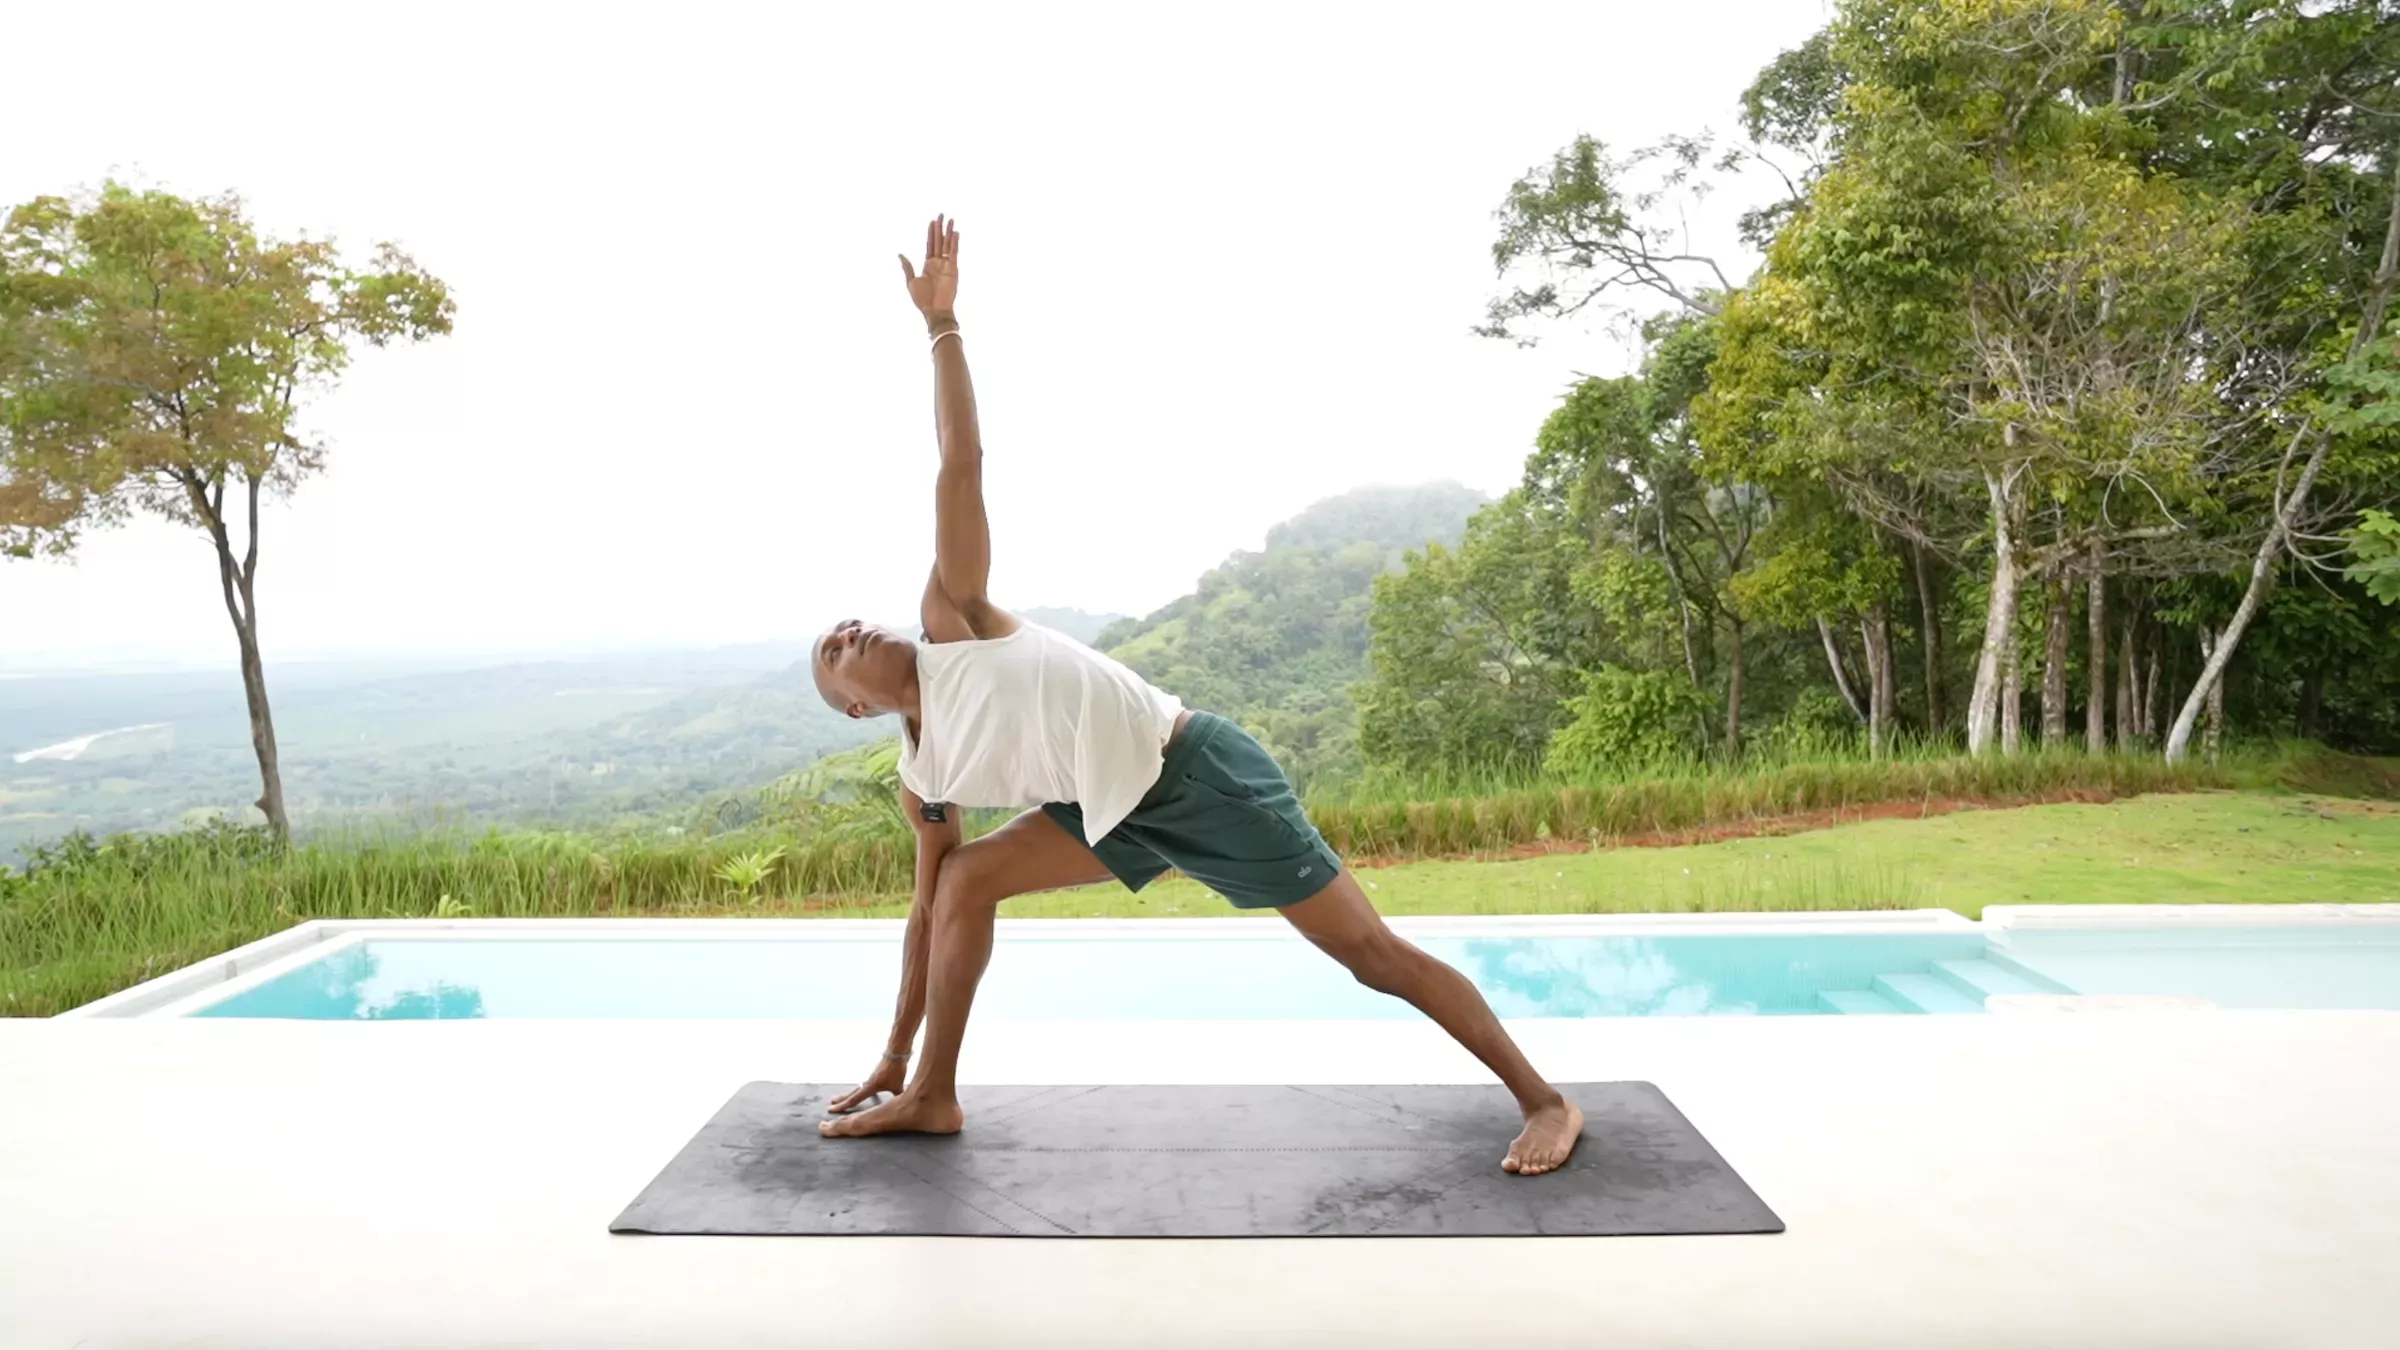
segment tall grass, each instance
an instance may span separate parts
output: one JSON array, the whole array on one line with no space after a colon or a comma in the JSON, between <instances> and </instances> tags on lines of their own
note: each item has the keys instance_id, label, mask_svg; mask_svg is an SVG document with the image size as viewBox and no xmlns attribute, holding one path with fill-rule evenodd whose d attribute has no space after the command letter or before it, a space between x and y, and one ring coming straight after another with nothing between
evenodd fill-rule
<instances>
[{"instance_id":1,"label":"tall grass","mask_svg":"<svg viewBox=\"0 0 2400 1350\"><path fill-rule=\"evenodd\" d=\"M911 887L914 845L904 826L866 813L809 834L793 820L712 836L611 838L565 833L323 834L282 850L256 832L225 826L175 835L70 841L32 852L28 873L0 867L0 1014L39 1015L61 1010L311 918L592 916L802 912L903 897ZM2392 767L2295 747L2245 748L2219 765L2166 766L2155 758L2051 752L1971 760L1930 746L1880 760L1758 756L1738 765L1682 764L1612 781L1548 782L1532 771L1440 780L1383 779L1310 804L1311 817L1344 856L1379 859L1490 854L1543 843L1595 843L1890 802L1958 798L1996 804L2072 796L2115 796L2249 784L2332 791L2351 783L2400 785ZM1757 892L1699 897L1698 908L1812 908L1873 893L1903 904L1913 889L1905 878L1792 878ZM969 830L988 828L1007 814L975 812Z\"/></svg>"},{"instance_id":2,"label":"tall grass","mask_svg":"<svg viewBox=\"0 0 2400 1350\"><path fill-rule=\"evenodd\" d=\"M461 917L551 917L696 914L790 909L794 897L905 892L913 873L913 843L905 834L828 840L764 840L754 835L607 844L567 833L398 838L324 836L286 850L268 847L258 831L221 827L186 834L87 841L36 851L29 875L0 867L0 1015L47 1015L312 918ZM783 847L765 874L763 898L728 880L743 861Z\"/></svg>"},{"instance_id":3,"label":"tall grass","mask_svg":"<svg viewBox=\"0 0 2400 1350\"><path fill-rule=\"evenodd\" d=\"M1410 783L1401 779L1365 784L1345 800L1311 803L1311 817L1338 852L1364 858L1472 855L1550 841L1597 843L1893 802L1956 799L2002 804L2073 795L2120 796L2233 785L2228 768L2195 763L2171 766L2152 756L2037 751L2013 757L1968 758L1933 746L1880 759L1838 758L1750 761L1725 767L1690 762L1662 767L1650 775L1565 782L1494 775L1459 793L1457 780Z\"/></svg>"}]
</instances>

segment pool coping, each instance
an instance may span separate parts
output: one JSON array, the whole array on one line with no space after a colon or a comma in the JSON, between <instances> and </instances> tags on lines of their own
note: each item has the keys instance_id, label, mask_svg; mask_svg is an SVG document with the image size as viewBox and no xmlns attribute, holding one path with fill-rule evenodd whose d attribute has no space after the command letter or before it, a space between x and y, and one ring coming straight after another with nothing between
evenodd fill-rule
<instances>
[{"instance_id":1,"label":"pool coping","mask_svg":"<svg viewBox=\"0 0 2400 1350\"><path fill-rule=\"evenodd\" d=\"M2168 926L2195 927L2309 926L2323 924L2400 922L2400 903L2327 903L2277 904L2185 904L1991 905L1982 910L1982 926L1995 932L2051 930L2102 930Z\"/></svg>"},{"instance_id":2,"label":"pool coping","mask_svg":"<svg viewBox=\"0 0 2400 1350\"><path fill-rule=\"evenodd\" d=\"M512 936L596 940L662 940L889 941L906 926L899 919L463 918L311 920L59 1014L65 1019L178 1017L245 991L340 948L377 937L405 936L417 940L487 940ZM1947 909L1579 915L1405 916L1389 920L1403 935L1640 936L1724 928L1759 934L1916 931L1976 932L2004 945L2012 933L2118 930L2145 927L2228 928L2400 923L2400 903L2248 905L2045 905L1985 907L1979 923ZM1209 941L1292 935L1280 920L1266 916L1125 919L1000 919L1000 937L1090 941L1137 934Z\"/></svg>"}]
</instances>

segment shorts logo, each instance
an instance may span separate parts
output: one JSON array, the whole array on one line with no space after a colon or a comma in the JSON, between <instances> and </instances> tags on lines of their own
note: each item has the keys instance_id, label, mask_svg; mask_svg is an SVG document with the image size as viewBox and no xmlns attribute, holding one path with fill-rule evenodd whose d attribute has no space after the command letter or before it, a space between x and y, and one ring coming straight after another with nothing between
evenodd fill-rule
<instances>
[{"instance_id":1,"label":"shorts logo","mask_svg":"<svg viewBox=\"0 0 2400 1350\"><path fill-rule=\"evenodd\" d=\"M1313 870L1313 866L1301 868L1297 875L1301 878L1305 878L1310 875Z\"/></svg>"}]
</instances>

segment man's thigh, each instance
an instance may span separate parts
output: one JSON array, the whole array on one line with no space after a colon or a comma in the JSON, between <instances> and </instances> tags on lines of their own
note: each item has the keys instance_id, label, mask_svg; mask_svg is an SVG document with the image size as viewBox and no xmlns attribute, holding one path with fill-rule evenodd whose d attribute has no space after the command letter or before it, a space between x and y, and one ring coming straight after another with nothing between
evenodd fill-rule
<instances>
[{"instance_id":1,"label":"man's thigh","mask_svg":"<svg viewBox=\"0 0 2400 1350\"><path fill-rule=\"evenodd\" d=\"M1111 879L1112 873L1084 842L1038 808L1024 811L999 828L959 847L942 860L942 875L951 878L953 868L961 869L953 886L962 885L989 904L1016 895L1092 884Z\"/></svg>"}]
</instances>

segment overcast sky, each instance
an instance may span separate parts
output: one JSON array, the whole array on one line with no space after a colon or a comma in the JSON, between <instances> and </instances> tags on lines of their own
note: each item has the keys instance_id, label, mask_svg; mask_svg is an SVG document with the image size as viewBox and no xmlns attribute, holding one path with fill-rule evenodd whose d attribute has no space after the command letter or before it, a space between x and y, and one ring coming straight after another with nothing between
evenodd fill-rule
<instances>
[{"instance_id":1,"label":"overcast sky","mask_svg":"<svg viewBox=\"0 0 2400 1350\"><path fill-rule=\"evenodd\" d=\"M412 350L368 351L303 421L331 441L328 471L265 516L258 604L270 661L359 652L559 652L805 636L840 616L908 618L931 556L930 366L894 260L938 210L961 221L962 320L982 410L997 599L1141 614L1308 502L1365 483L1453 478L1494 493L1514 482L1536 426L1575 372L1622 370L1624 349L1596 325L1524 350L1469 334L1491 292L1492 211L1513 179L1585 130L1619 146L1733 123L1737 95L1761 65L1824 22L1821 0L1405 6L892 6L880 13L805 7L259 6L187 1L17 7L5 25L15 132L0 153L0 204L120 178L191 194L238 190L267 231L400 243L456 291L456 334ZM0 667L129 657L232 664L234 645L203 536L151 521L88 538L75 564L0 562ZM1702 242L1728 253L1733 200L1693 222Z\"/></svg>"}]
</instances>

